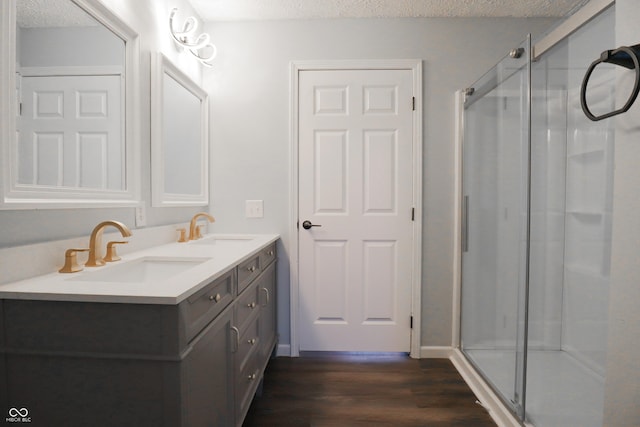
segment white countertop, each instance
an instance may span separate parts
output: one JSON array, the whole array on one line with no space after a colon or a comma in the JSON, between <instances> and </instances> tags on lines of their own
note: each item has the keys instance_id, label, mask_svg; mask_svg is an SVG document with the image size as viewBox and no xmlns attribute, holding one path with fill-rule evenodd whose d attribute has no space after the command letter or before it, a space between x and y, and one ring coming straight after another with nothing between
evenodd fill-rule
<instances>
[{"instance_id":1,"label":"white countertop","mask_svg":"<svg viewBox=\"0 0 640 427\"><path fill-rule=\"evenodd\" d=\"M202 288L225 272L247 259L278 239L279 235L251 235L207 234L200 240L183 243L170 243L122 256L122 260L99 267L86 267L82 272L63 274L58 272L7 284L0 285L0 299L46 300L117 303L154 304L177 304ZM147 282L125 281L100 281L91 277L92 273L103 276L110 269L117 269L125 263L145 259L173 259L182 258L203 261L177 274ZM219 239L222 241L211 244L205 242Z\"/></svg>"}]
</instances>

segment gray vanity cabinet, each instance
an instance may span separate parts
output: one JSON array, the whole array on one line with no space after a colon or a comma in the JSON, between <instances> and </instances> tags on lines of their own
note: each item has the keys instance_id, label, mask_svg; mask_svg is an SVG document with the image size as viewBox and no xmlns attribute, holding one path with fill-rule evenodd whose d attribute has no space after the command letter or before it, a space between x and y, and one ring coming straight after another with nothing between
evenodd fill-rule
<instances>
[{"instance_id":1,"label":"gray vanity cabinet","mask_svg":"<svg viewBox=\"0 0 640 427\"><path fill-rule=\"evenodd\" d=\"M0 374L0 411L5 415L11 407L27 408L33 425L50 426L105 426L124 425L147 426L183 426L183 409L181 391L183 387L182 360L187 348L180 345L184 340L180 331L177 305L131 304L3 299L3 339L0 355L4 360L5 371Z\"/></svg>"},{"instance_id":2,"label":"gray vanity cabinet","mask_svg":"<svg viewBox=\"0 0 640 427\"><path fill-rule=\"evenodd\" d=\"M5 299L0 299L0 413L7 414L10 408L27 408L33 425L102 426L230 427L241 425L276 343L275 318L275 255L269 258L260 253L233 267L178 304L152 304ZM243 282L241 292L238 287L239 279Z\"/></svg>"}]
</instances>

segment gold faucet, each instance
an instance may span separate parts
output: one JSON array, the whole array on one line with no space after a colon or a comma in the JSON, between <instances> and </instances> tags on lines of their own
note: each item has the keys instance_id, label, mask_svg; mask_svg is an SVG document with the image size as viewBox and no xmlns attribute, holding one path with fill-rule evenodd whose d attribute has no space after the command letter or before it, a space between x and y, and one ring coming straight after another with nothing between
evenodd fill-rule
<instances>
[{"instance_id":1,"label":"gold faucet","mask_svg":"<svg viewBox=\"0 0 640 427\"><path fill-rule=\"evenodd\" d=\"M93 230L91 234L89 248L89 256L85 266L93 267L105 265L105 262L102 256L101 246L102 236L104 229L109 226L112 226L118 229L121 233L123 237L130 237L132 234L128 227L119 221L107 220L97 225Z\"/></svg>"},{"instance_id":2,"label":"gold faucet","mask_svg":"<svg viewBox=\"0 0 640 427\"><path fill-rule=\"evenodd\" d=\"M196 214L195 214L191 220L189 230L189 235L188 240L194 240L198 238L198 233L196 229L196 224L197 220L201 217L203 217L207 218L209 222L213 223L215 220L215 218L209 214L205 212L200 212Z\"/></svg>"}]
</instances>

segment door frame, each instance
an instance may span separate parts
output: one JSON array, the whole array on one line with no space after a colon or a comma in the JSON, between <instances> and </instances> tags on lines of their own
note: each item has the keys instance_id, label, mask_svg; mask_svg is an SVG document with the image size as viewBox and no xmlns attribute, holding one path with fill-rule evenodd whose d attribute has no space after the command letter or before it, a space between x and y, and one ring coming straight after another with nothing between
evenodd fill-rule
<instances>
[{"instance_id":1,"label":"door frame","mask_svg":"<svg viewBox=\"0 0 640 427\"><path fill-rule=\"evenodd\" d=\"M299 267L298 222L299 138L298 122L299 118L299 73L303 71L318 70L411 70L413 77L413 92L415 99L415 106L413 120L413 138L412 163L414 220L413 224L412 267L411 314L413 321L411 332L410 357L419 358L421 345L422 243L422 181L423 173L422 134L422 61L417 59L387 60L314 60L290 61L290 148L289 152L290 178L289 198L290 202L289 235L290 285L290 356L296 357L300 356L299 337Z\"/></svg>"}]
</instances>

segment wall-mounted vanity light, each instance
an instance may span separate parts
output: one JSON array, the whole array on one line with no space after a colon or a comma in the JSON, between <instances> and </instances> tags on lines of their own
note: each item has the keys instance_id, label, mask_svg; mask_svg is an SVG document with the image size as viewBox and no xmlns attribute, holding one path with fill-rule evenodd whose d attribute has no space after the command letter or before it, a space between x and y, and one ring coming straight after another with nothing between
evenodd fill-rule
<instances>
[{"instance_id":1,"label":"wall-mounted vanity light","mask_svg":"<svg viewBox=\"0 0 640 427\"><path fill-rule=\"evenodd\" d=\"M169 22L170 32L175 42L189 51L204 65L211 68L214 65L209 61L213 60L217 53L216 47L210 41L210 37L208 33L202 33L196 36L196 31L198 26L198 22L193 16L186 19L181 31L174 30L174 18L179 9L173 8L170 13Z\"/></svg>"}]
</instances>

